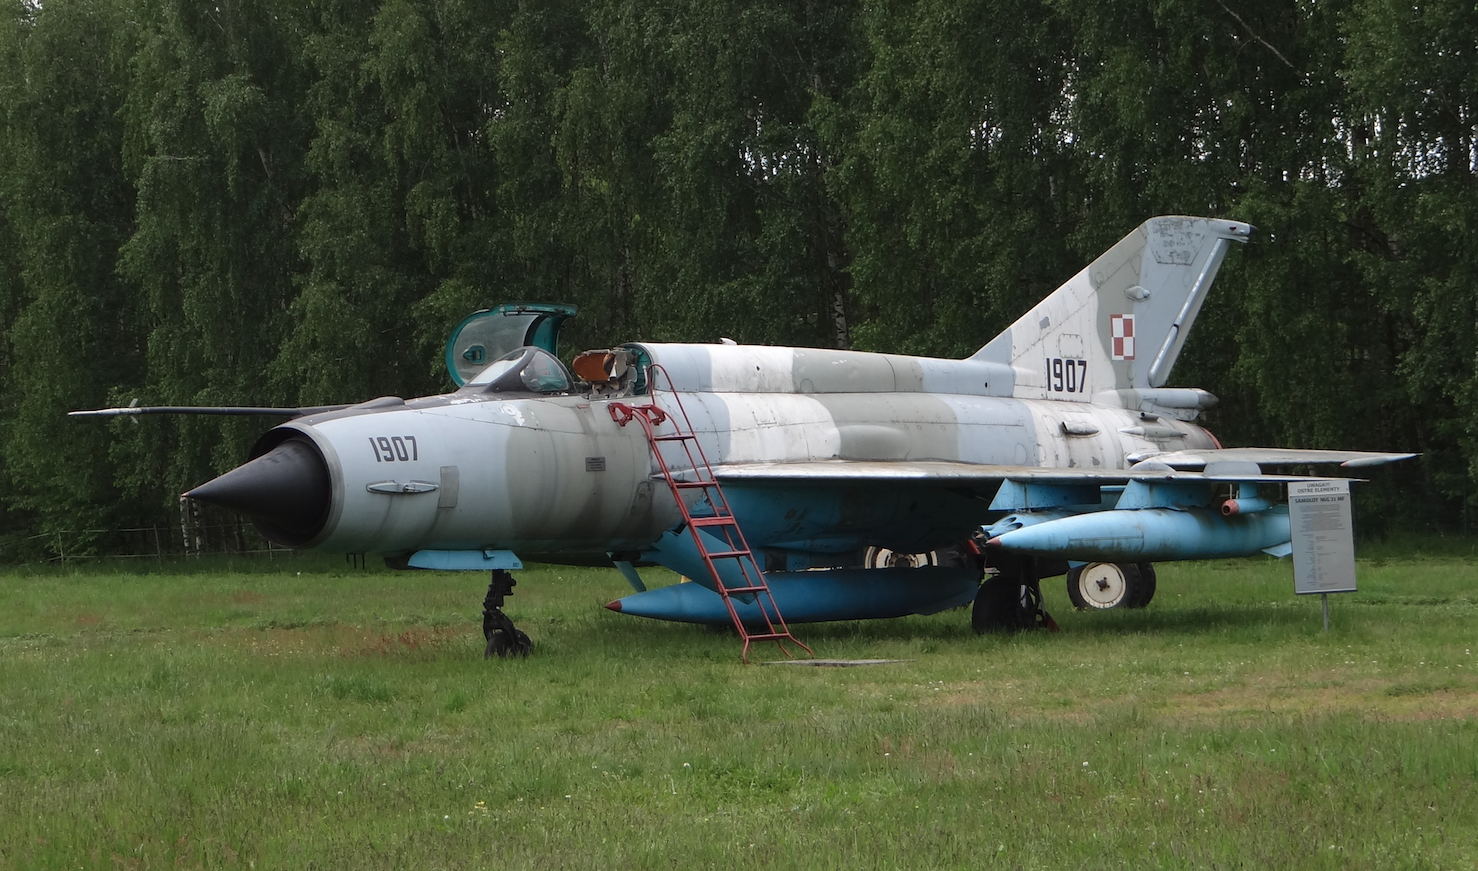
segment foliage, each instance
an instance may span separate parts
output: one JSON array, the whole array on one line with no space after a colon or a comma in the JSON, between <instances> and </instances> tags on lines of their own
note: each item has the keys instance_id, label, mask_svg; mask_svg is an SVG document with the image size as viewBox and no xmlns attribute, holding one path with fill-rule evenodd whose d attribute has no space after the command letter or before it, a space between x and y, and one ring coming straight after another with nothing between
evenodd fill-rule
<instances>
[{"instance_id":1,"label":"foliage","mask_svg":"<svg viewBox=\"0 0 1478 871\"><path fill-rule=\"evenodd\" d=\"M0 552L108 549L107 528L165 523L178 492L238 462L263 421L189 418L106 424L65 420L64 411L113 403L314 404L442 390L440 346L448 327L476 307L524 299L578 304L567 345L588 348L632 339L785 343L958 356L970 353L1137 222L1158 213L1229 215L1260 226L1258 239L1230 258L1175 378L1222 396L1208 423L1226 442L1419 451L1422 471L1380 483L1380 504L1434 526L1452 525L1478 498L1478 372L1470 340L1478 325L1478 15L1457 0L1411 6L1380 0L1309 4L924 0L719 2L599 0L517 4L487 0L319 0L201 5L172 0L5 0L0 11Z\"/></svg>"},{"instance_id":2,"label":"foliage","mask_svg":"<svg viewBox=\"0 0 1478 871\"><path fill-rule=\"evenodd\" d=\"M60 546L75 549L122 519L118 485L109 469L106 433L71 426L64 412L108 401L111 387L137 377L143 368L143 315L137 293L116 275L115 264L133 223L132 191L123 171L123 130L119 118L134 35L117 3L34 4L10 2L0 23L0 119L0 208L13 249L6 258L12 268L4 275L6 365L0 390L4 398L3 443L6 515L21 518L20 531L67 538Z\"/></svg>"}]
</instances>

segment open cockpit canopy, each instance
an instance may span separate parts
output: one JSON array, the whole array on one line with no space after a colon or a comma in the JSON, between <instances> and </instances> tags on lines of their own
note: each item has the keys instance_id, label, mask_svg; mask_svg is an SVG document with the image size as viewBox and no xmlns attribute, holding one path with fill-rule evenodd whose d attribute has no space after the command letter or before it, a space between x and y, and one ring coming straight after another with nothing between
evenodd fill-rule
<instances>
[{"instance_id":1,"label":"open cockpit canopy","mask_svg":"<svg viewBox=\"0 0 1478 871\"><path fill-rule=\"evenodd\" d=\"M551 354L557 354L560 330L564 322L577 314L576 306L545 303L517 303L500 305L476 312L464 319L453 329L446 345L445 358L450 377L458 387L466 385L493 361L501 362L515 351L530 346L540 348Z\"/></svg>"}]
</instances>

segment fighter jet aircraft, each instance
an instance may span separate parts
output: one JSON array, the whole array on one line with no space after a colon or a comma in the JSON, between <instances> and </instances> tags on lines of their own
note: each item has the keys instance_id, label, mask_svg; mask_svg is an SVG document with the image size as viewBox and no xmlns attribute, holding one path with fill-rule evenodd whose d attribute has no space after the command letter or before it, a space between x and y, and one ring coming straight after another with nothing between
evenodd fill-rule
<instances>
[{"instance_id":1,"label":"fighter jet aircraft","mask_svg":"<svg viewBox=\"0 0 1478 871\"><path fill-rule=\"evenodd\" d=\"M1227 250L1253 232L1245 222L1164 216L1145 222L969 358L958 360L806 348L637 342L579 354L567 370L552 345L570 307L501 307L464 320L447 345L455 392L410 400L387 397L343 408L310 409L262 435L245 464L185 494L250 516L263 535L280 546L379 555L403 567L493 571L484 627L490 653L527 652L528 641L499 610L521 560L616 566L637 591L607 607L622 614L700 623L774 626L771 611L793 623L929 614L973 602L976 631L1045 625L1038 580L1065 573L1071 601L1082 608L1144 607L1156 591L1153 562L1289 552L1290 528L1275 466L1335 464L1359 468L1413 455L1223 447L1193 420L1217 400L1203 390L1166 385ZM632 565L661 564L695 581L646 591ZM150 413L133 407L90 414Z\"/></svg>"}]
</instances>

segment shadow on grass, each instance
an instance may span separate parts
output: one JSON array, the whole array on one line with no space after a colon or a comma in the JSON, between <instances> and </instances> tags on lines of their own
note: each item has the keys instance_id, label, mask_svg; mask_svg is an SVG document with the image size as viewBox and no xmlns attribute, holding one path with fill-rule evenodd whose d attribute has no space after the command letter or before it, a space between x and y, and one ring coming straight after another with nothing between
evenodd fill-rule
<instances>
[{"instance_id":1,"label":"shadow on grass","mask_svg":"<svg viewBox=\"0 0 1478 871\"><path fill-rule=\"evenodd\" d=\"M1191 635L1217 631L1260 630L1299 630L1311 627L1318 628L1319 612L1294 604L1269 604L1256 605L1186 607L1161 610L1150 609L1107 613L1079 613L1068 616L1063 622L1064 631L1087 636L1114 636L1148 634Z\"/></svg>"},{"instance_id":2,"label":"shadow on grass","mask_svg":"<svg viewBox=\"0 0 1478 871\"><path fill-rule=\"evenodd\" d=\"M794 624L790 627L794 635L824 656L820 648L832 644L879 644L914 645L988 643L1017 639L1049 644L1053 638L1130 636L1154 634L1172 636L1249 631L1297 631L1318 627L1318 612L1295 603L1277 604L1191 607L1096 613L1052 611L1060 626L1060 632L1023 632L977 636L969 624L969 608L927 617L915 616L876 620ZM653 621L638 625L599 628L609 643L641 639L652 645L739 644L732 627L705 627Z\"/></svg>"}]
</instances>

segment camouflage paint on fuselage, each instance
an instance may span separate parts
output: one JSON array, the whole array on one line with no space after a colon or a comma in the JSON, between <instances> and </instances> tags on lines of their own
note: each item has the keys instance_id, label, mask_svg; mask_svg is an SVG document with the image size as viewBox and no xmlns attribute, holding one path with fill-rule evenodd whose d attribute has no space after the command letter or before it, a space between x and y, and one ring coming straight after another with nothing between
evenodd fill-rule
<instances>
[{"instance_id":1,"label":"camouflage paint on fuselage","mask_svg":"<svg viewBox=\"0 0 1478 871\"><path fill-rule=\"evenodd\" d=\"M627 346L670 377L710 463L719 467L853 464L851 483L750 480L738 488L751 514L778 512L779 517L740 517L770 539L839 547L861 535L919 542L938 534L960 536L979 521L1001 476L989 476L989 467L1069 469L1096 472L1122 471L1137 452L1210 449L1216 440L1188 420L1214 400L1202 391L1161 388L1229 242L1246 238L1248 225L1200 218L1158 218L1137 229L969 359L949 360L850 351L752 346L645 343ZM332 508L320 532L301 545L335 551L396 553L419 549L499 549L548 554L642 550L679 518L665 486L654 486L654 460L639 427L618 427L608 411L611 401L650 402L651 396L486 391L473 380L454 394L316 415L287 423L262 443L263 451L294 432L314 443L330 468ZM959 486L927 472L928 462L986 468L985 483ZM672 395L659 393L657 401L673 411Z\"/></svg>"}]
</instances>

